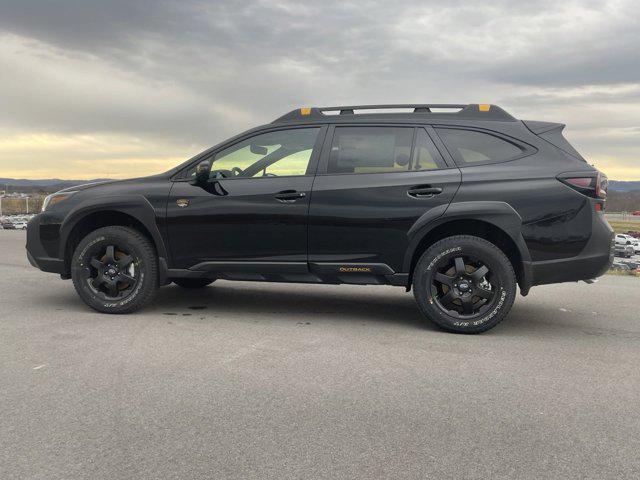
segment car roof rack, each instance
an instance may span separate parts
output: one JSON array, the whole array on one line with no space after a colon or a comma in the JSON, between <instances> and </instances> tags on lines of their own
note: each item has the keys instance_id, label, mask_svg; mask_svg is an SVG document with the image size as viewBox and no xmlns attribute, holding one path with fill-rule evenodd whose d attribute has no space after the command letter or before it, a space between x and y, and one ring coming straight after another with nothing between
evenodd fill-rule
<instances>
[{"instance_id":1,"label":"car roof rack","mask_svg":"<svg viewBox=\"0 0 640 480\"><path fill-rule=\"evenodd\" d=\"M276 119L273 123L323 119L329 117L338 117L346 115L379 115L398 114L398 112L366 112L370 110L411 110L407 112L401 112L400 115L411 115L418 114L443 116L453 118L460 118L482 120L507 121L517 120L499 106L490 104L386 104L384 105L360 105L325 107L304 107L296 109ZM440 110L455 110L444 112Z\"/></svg>"}]
</instances>

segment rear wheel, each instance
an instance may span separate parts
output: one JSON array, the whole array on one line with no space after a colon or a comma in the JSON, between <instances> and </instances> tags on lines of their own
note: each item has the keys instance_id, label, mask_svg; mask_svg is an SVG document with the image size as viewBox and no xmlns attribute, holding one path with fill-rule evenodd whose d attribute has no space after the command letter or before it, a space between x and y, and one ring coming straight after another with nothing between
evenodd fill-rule
<instances>
[{"instance_id":1,"label":"rear wheel","mask_svg":"<svg viewBox=\"0 0 640 480\"><path fill-rule=\"evenodd\" d=\"M490 242L478 237L462 235L445 238L432 245L420 258L415 268L413 276L413 285L414 295L421 311L424 315L445 330L460 333L480 333L492 328L505 318L513 304L516 292L516 278L511 264L502 251Z\"/></svg>"},{"instance_id":2,"label":"rear wheel","mask_svg":"<svg viewBox=\"0 0 640 480\"><path fill-rule=\"evenodd\" d=\"M97 311L108 313L129 313L142 307L152 300L158 288L158 261L153 244L142 234L131 228L119 226L109 226L92 231L79 244L72 257L71 271L74 287L83 301Z\"/></svg>"},{"instance_id":3,"label":"rear wheel","mask_svg":"<svg viewBox=\"0 0 640 480\"><path fill-rule=\"evenodd\" d=\"M173 283L183 288L188 289L196 289L203 288L209 285L215 281L214 279L192 278L176 278L178 279L173 279Z\"/></svg>"}]
</instances>

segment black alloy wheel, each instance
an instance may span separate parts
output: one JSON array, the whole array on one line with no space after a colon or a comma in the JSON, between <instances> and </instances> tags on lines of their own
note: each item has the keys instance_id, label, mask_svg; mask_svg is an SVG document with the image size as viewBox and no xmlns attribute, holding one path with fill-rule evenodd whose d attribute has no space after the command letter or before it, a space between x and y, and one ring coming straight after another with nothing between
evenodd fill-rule
<instances>
[{"instance_id":1,"label":"black alloy wheel","mask_svg":"<svg viewBox=\"0 0 640 480\"><path fill-rule=\"evenodd\" d=\"M107 245L101 248L91 257L88 275L86 280L97 295L103 296L105 300L115 300L126 296L135 290L138 280L138 274L133 256L124 251L124 248L116 245Z\"/></svg>"},{"instance_id":2,"label":"black alloy wheel","mask_svg":"<svg viewBox=\"0 0 640 480\"><path fill-rule=\"evenodd\" d=\"M130 227L118 226L111 226L98 229L86 235L80 242L76 248L71 261L71 274L75 288L82 300L93 309L107 313L129 313L142 307L153 299L159 286L158 269L158 258L153 243L144 234Z\"/></svg>"},{"instance_id":3,"label":"black alloy wheel","mask_svg":"<svg viewBox=\"0 0 640 480\"><path fill-rule=\"evenodd\" d=\"M478 333L486 331L498 324L509 312L515 299L516 289L516 278L512 265L502 250L483 238L467 235L459 235L445 238L431 245L422 255L415 266L413 274L413 289L415 298L423 315L445 330L460 333Z\"/></svg>"},{"instance_id":4,"label":"black alloy wheel","mask_svg":"<svg viewBox=\"0 0 640 480\"><path fill-rule=\"evenodd\" d=\"M478 259L468 257L458 256L453 258L443 259L434 267L435 271L431 281L432 297L438 306L449 313L456 313L462 316L476 316L484 314L490 305L495 293L495 287L490 283L491 273L488 267Z\"/></svg>"}]
</instances>

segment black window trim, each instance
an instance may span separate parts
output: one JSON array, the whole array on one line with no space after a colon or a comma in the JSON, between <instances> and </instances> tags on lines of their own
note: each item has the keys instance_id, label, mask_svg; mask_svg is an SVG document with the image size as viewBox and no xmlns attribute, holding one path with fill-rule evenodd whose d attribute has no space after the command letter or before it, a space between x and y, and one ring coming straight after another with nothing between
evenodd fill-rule
<instances>
[{"instance_id":1,"label":"black window trim","mask_svg":"<svg viewBox=\"0 0 640 480\"><path fill-rule=\"evenodd\" d=\"M189 177L185 176L188 171L200 162L210 159L220 152L236 144L256 136L271 132L289 130L315 128L319 128L319 130L306 171L305 175L293 175L273 177L247 177L225 178L224 181L244 179L243 180L251 179L255 180L273 178L281 178L314 177L317 169L324 139L328 129L328 124L322 123L316 124L292 125L284 125L257 130L253 130L239 137L234 137L220 144L214 149L208 149L195 156L194 159L182 168L171 177L171 182L188 182L193 180Z\"/></svg>"},{"instance_id":2,"label":"black window trim","mask_svg":"<svg viewBox=\"0 0 640 480\"><path fill-rule=\"evenodd\" d=\"M455 163L459 168L463 168L503 163L514 161L536 154L539 150L532 145L505 134L484 128L458 125L450 125L438 124L432 126L434 132ZM514 145L523 152L519 155L500 160L492 160L470 163L459 163L454 154L449 148L444 140L438 133L438 129L452 129L473 131L493 136Z\"/></svg>"},{"instance_id":3,"label":"black window trim","mask_svg":"<svg viewBox=\"0 0 640 480\"><path fill-rule=\"evenodd\" d=\"M450 155L448 151L446 156L440 149L430 133L429 129L430 125L425 124L403 123L376 123L348 122L350 123L330 124L326 133L321 155L316 174L316 176L357 175L370 175L391 174L395 175L441 171L458 168L448 159ZM354 172L328 172L328 168L329 160L335 129L344 127L380 127L403 128L412 128L413 132L410 159L412 159L415 147L417 135L417 129L421 128L425 129L435 148L439 154L446 167L433 170L407 170L360 173Z\"/></svg>"},{"instance_id":4,"label":"black window trim","mask_svg":"<svg viewBox=\"0 0 640 480\"><path fill-rule=\"evenodd\" d=\"M445 149L443 143L441 147L439 144L440 139L432 132L433 128L429 125L416 126L414 137L414 144L412 150L412 162L413 160L413 155L416 146L418 134L418 130L422 128L426 133L427 137L431 142L436 151L439 154L442 161L446 167L434 169L412 170L413 171L423 172L444 170L451 168L457 168L456 164L450 156L449 152Z\"/></svg>"}]
</instances>

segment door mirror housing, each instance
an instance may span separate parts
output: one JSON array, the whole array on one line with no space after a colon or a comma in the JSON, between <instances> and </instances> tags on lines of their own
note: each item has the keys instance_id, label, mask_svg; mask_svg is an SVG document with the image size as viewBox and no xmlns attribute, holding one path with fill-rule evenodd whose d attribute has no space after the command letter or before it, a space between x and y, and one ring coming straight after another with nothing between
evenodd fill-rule
<instances>
[{"instance_id":1,"label":"door mirror housing","mask_svg":"<svg viewBox=\"0 0 640 480\"><path fill-rule=\"evenodd\" d=\"M209 179L211 166L209 161L206 160L201 162L196 166L195 175L194 179L191 183L192 185L197 186L203 187L207 185Z\"/></svg>"},{"instance_id":2,"label":"door mirror housing","mask_svg":"<svg viewBox=\"0 0 640 480\"><path fill-rule=\"evenodd\" d=\"M255 144L250 144L250 149L251 153L264 156L268 153L268 148L266 147Z\"/></svg>"}]
</instances>

